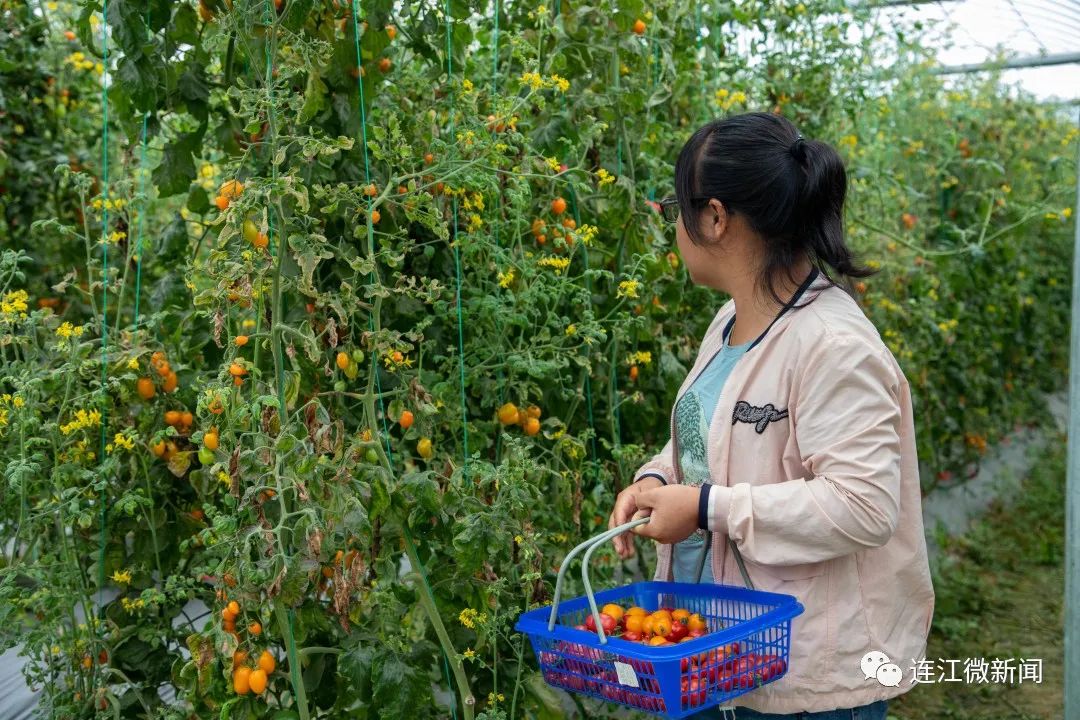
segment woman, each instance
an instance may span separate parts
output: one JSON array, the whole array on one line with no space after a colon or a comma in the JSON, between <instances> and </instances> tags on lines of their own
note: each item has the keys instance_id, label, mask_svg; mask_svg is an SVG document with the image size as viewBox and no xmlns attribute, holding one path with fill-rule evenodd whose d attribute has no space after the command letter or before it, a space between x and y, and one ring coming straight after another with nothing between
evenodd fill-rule
<instances>
[{"instance_id":1,"label":"woman","mask_svg":"<svg viewBox=\"0 0 1080 720\"><path fill-rule=\"evenodd\" d=\"M888 700L912 688L915 661L923 657L934 604L924 536L911 399L906 377L849 290L833 281L826 268L848 278L868 277L873 271L855 264L842 232L846 174L838 153L825 142L803 139L789 120L769 113L749 113L710 123L696 132L682 149L675 167L675 198L661 203L665 218L676 224L677 244L692 281L732 295L715 316L672 410L670 441L635 475L635 482L619 494L609 523L612 527L648 514L650 521L633 532L659 542L656 580L697 581L702 550L707 550L700 580L795 595L806 610L792 621L788 674L734 700L738 720L885 720ZM633 536L625 533L615 541L622 558L634 555Z\"/></svg>"}]
</instances>

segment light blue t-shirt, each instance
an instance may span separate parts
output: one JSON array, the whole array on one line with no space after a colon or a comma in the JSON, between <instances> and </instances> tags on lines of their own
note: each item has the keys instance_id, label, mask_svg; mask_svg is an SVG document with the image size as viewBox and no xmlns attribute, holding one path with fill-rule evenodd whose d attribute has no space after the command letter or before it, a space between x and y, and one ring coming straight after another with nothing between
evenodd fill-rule
<instances>
[{"instance_id":1,"label":"light blue t-shirt","mask_svg":"<svg viewBox=\"0 0 1080 720\"><path fill-rule=\"evenodd\" d=\"M683 485L699 486L708 481L709 473L706 450L709 427L722 388L735 364L747 352L753 341L731 347L725 335L722 347L677 403L675 413L675 430L677 434ZM697 565L705 543L706 531L698 529L689 538L675 545L673 559L673 575L676 582L696 582ZM711 547L707 553L700 581L704 583L715 582L711 571Z\"/></svg>"}]
</instances>

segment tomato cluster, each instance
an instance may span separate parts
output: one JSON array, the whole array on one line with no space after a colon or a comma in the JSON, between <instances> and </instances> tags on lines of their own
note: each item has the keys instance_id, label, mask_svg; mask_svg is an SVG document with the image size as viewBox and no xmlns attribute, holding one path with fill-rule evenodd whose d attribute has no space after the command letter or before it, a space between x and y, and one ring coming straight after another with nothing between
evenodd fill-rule
<instances>
[{"instance_id":1,"label":"tomato cluster","mask_svg":"<svg viewBox=\"0 0 1080 720\"><path fill-rule=\"evenodd\" d=\"M662 608L651 613L640 607L635 606L625 609L614 602L603 606L600 615L600 622L605 633L630 642L639 642L653 646L666 646L704 636L708 633L708 624L704 617L698 613L692 613L684 608ZM576 629L596 632L596 620L590 613L583 624L575 626Z\"/></svg>"}]
</instances>

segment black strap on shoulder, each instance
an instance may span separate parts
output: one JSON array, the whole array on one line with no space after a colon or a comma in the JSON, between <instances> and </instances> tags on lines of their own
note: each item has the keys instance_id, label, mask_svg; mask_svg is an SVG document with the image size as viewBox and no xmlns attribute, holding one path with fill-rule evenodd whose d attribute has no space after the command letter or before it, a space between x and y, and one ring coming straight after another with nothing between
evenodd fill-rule
<instances>
[{"instance_id":1,"label":"black strap on shoulder","mask_svg":"<svg viewBox=\"0 0 1080 720\"><path fill-rule=\"evenodd\" d=\"M819 270L815 265L807 277L799 287L793 296L783 307L767 328L758 337L745 352L752 350L766 335L779 318L788 310L797 303L798 299L800 298L819 275ZM723 332L722 339L726 342L736 318L734 312L732 317L727 324Z\"/></svg>"}]
</instances>

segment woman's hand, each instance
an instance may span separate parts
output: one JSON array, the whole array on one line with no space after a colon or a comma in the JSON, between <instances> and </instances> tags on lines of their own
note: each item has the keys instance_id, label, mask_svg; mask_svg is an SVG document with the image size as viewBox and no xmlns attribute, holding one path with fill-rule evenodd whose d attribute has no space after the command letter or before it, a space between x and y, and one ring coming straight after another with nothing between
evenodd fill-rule
<instances>
[{"instance_id":1,"label":"woman's hand","mask_svg":"<svg viewBox=\"0 0 1080 720\"><path fill-rule=\"evenodd\" d=\"M633 519L650 516L649 523L635 527L632 532L639 535L653 539L665 544L675 543L687 539L698 527L698 511L702 488L677 484L653 488L636 494L634 499L638 509Z\"/></svg>"},{"instance_id":2,"label":"woman's hand","mask_svg":"<svg viewBox=\"0 0 1080 720\"><path fill-rule=\"evenodd\" d=\"M613 529L630 521L639 509L637 498L640 494L651 489L662 487L663 483L654 476L649 476L629 486L618 494L614 509L609 518L609 529ZM633 556L635 552L633 540L628 534L624 533L613 538L613 542L618 555L624 560Z\"/></svg>"}]
</instances>

